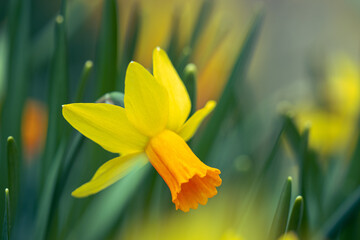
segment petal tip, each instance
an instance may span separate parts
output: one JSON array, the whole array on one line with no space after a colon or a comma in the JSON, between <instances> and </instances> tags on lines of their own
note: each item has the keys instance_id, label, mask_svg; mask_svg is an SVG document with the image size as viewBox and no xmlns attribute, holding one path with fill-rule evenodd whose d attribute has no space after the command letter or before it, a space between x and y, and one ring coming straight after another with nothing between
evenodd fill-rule
<instances>
[{"instance_id":1,"label":"petal tip","mask_svg":"<svg viewBox=\"0 0 360 240\"><path fill-rule=\"evenodd\" d=\"M209 100L206 105L207 107L212 108L216 107L217 103L217 102L213 100Z\"/></svg>"},{"instance_id":2,"label":"petal tip","mask_svg":"<svg viewBox=\"0 0 360 240\"><path fill-rule=\"evenodd\" d=\"M72 196L76 198L81 198L81 196L78 192L77 189L75 190L71 193L71 197Z\"/></svg>"},{"instance_id":3,"label":"petal tip","mask_svg":"<svg viewBox=\"0 0 360 240\"><path fill-rule=\"evenodd\" d=\"M90 195L92 194L83 190L85 189L82 189L82 186L81 186L78 188L73 191L72 190L71 196L75 197L76 198L84 198L89 196Z\"/></svg>"}]
</instances>

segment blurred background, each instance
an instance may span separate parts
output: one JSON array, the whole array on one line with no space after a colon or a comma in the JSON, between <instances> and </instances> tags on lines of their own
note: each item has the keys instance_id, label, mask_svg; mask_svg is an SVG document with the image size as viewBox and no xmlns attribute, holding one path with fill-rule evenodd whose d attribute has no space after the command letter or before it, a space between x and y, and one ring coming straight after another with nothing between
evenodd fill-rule
<instances>
[{"instance_id":1,"label":"blurred background","mask_svg":"<svg viewBox=\"0 0 360 240\"><path fill-rule=\"evenodd\" d=\"M297 196L304 196L305 206L301 226L293 230L302 239L358 239L359 233L360 215L358 210L360 177L357 172L360 168L359 121L360 97L360 1L291 0L255 1L214 0L210 1L180 0L144 0L118 1L92 0L44 1L1 0L0 5L0 50L1 158L9 159L9 136L14 136L20 165L18 198L12 226L12 238L21 239L31 235L38 239L265 239L277 226L275 220L290 183L290 212ZM72 190L89 180L97 168L113 156L89 140L83 140L61 117L61 105L74 102L95 102L108 92L122 91L126 67L130 60L135 60L152 71L152 50L157 46L165 49L182 79L186 74L186 65L193 62L197 68L196 108L201 108L210 99L226 102L226 110L215 112L213 118L220 119L214 126L212 117L189 144L204 162L221 170L223 182L218 194L207 205L186 213L174 211L166 185L152 168L141 169L103 192L85 199L73 199L70 194ZM0 162L1 172L1 190L10 184L9 163L4 160ZM4 211L5 198L0 201L0 214ZM112 21L113 9L117 9L116 22ZM104 79L114 79L113 83L103 85ZM105 9L106 2L116 2L117 8L109 3ZM53 121L59 130L51 130ZM252 36L252 30L257 31L257 37ZM54 167L57 158L60 168ZM336 214L347 218L336 219ZM62 79L67 83L56 85ZM203 140L210 135L211 141ZM248 47L252 53L245 54Z\"/></svg>"}]
</instances>

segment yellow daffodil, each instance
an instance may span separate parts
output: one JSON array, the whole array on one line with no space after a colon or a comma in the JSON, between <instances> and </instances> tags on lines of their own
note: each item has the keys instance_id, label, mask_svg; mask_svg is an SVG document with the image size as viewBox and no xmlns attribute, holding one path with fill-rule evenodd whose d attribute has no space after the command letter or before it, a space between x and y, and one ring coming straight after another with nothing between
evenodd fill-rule
<instances>
[{"instance_id":1,"label":"yellow daffodil","mask_svg":"<svg viewBox=\"0 0 360 240\"><path fill-rule=\"evenodd\" d=\"M185 142L191 138L204 118L212 111L216 104L214 101L210 101L201 109L188 119L191 107L191 103L186 89L165 52L157 47L153 53L153 77L142 65L132 61L127 68L125 83L125 93L124 102L125 108L113 105L101 103L76 103L63 106L63 116L73 127L108 151L121 154L121 156L108 161L99 168L91 180L74 191L72 195L76 197L84 197L97 193L120 179L130 171L136 162L143 161L140 155L146 156L149 161L162 177L170 189L173 203L180 209L185 212L198 207L198 203L205 205L207 200L217 194L216 187L221 186L220 170L207 166L198 159Z\"/></svg>"},{"instance_id":2,"label":"yellow daffodil","mask_svg":"<svg viewBox=\"0 0 360 240\"><path fill-rule=\"evenodd\" d=\"M309 139L309 146L322 155L327 156L346 152L350 146L351 150L353 144L358 123L360 100L360 71L357 63L345 55L338 54L331 59L326 70L327 76L321 84L320 92L318 98L321 100L320 103L303 103L295 108L296 116L295 121L302 131L310 122L311 128Z\"/></svg>"}]
</instances>

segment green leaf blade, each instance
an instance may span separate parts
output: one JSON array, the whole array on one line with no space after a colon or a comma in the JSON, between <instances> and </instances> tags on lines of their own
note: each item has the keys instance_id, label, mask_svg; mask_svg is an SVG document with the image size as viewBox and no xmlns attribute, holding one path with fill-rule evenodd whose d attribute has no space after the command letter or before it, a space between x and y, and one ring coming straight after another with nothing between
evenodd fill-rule
<instances>
[{"instance_id":1,"label":"green leaf blade","mask_svg":"<svg viewBox=\"0 0 360 240\"><path fill-rule=\"evenodd\" d=\"M10 205L12 210L11 213L11 219L15 219L15 215L18 201L19 192L20 184L19 186L20 164L20 160L18 150L15 141L13 137L9 137L7 143L7 153L8 175L8 181L9 189L11 189L11 194Z\"/></svg>"},{"instance_id":2,"label":"green leaf blade","mask_svg":"<svg viewBox=\"0 0 360 240\"><path fill-rule=\"evenodd\" d=\"M87 84L91 73L93 68L93 62L89 60L85 62L80 80L79 86L78 86L75 102L81 102L83 99L84 94L86 85Z\"/></svg>"},{"instance_id":3,"label":"green leaf blade","mask_svg":"<svg viewBox=\"0 0 360 240\"><path fill-rule=\"evenodd\" d=\"M7 187L5 190L5 205L4 216L2 234L2 238L3 240L7 240L10 239L11 224L11 220L10 215L11 214L10 207L10 201L9 190Z\"/></svg>"},{"instance_id":4,"label":"green leaf blade","mask_svg":"<svg viewBox=\"0 0 360 240\"><path fill-rule=\"evenodd\" d=\"M89 240L104 239L123 213L130 200L140 186L149 169L149 163L145 167L141 165L135 166L133 171L109 189L96 195L94 199L87 208L85 214L79 219L66 239L85 239ZM89 226L93 226L90 229Z\"/></svg>"},{"instance_id":5,"label":"green leaf blade","mask_svg":"<svg viewBox=\"0 0 360 240\"><path fill-rule=\"evenodd\" d=\"M53 210L53 200L55 193L56 185L59 178L59 174L61 169L64 153L65 145L63 141L58 148L55 157L52 162L52 164L46 176L46 180L43 191L39 201L39 206L35 221L34 238L32 239L39 239L37 240L47 239L48 230L50 223L52 219L50 218Z\"/></svg>"},{"instance_id":6,"label":"green leaf blade","mask_svg":"<svg viewBox=\"0 0 360 240\"><path fill-rule=\"evenodd\" d=\"M43 159L43 169L42 173L44 178L47 171L50 167L51 163L63 136L67 133L66 129L68 129L65 121L62 116L62 105L68 103L68 87L69 83L68 72L68 65L67 42L65 20L62 15L58 15L55 22L55 49L51 65L49 92L49 120L45 151Z\"/></svg>"},{"instance_id":7,"label":"green leaf blade","mask_svg":"<svg viewBox=\"0 0 360 240\"><path fill-rule=\"evenodd\" d=\"M214 7L214 0L206 0L204 1L203 1L202 5L198 14L194 29L190 39L189 45L190 49L193 49L195 46L202 32L203 32L206 25L209 21L212 11Z\"/></svg>"},{"instance_id":8,"label":"green leaf blade","mask_svg":"<svg viewBox=\"0 0 360 240\"><path fill-rule=\"evenodd\" d=\"M288 224L286 232L290 232L292 231L296 233L299 231L302 219L304 208L304 201L302 197L303 196L298 196L295 200L295 201L292 208Z\"/></svg>"},{"instance_id":9,"label":"green leaf blade","mask_svg":"<svg viewBox=\"0 0 360 240\"><path fill-rule=\"evenodd\" d=\"M285 233L289 212L291 196L292 180L291 176L290 178L289 176L285 183L279 200L278 206L276 210L272 224L269 235L269 240L275 240Z\"/></svg>"},{"instance_id":10,"label":"green leaf blade","mask_svg":"<svg viewBox=\"0 0 360 240\"><path fill-rule=\"evenodd\" d=\"M183 80L188 92L191 102L191 110L190 115L192 115L196 110L197 90L197 68L195 64L189 63L191 64L187 64L184 70L183 76Z\"/></svg>"},{"instance_id":11,"label":"green leaf blade","mask_svg":"<svg viewBox=\"0 0 360 240\"><path fill-rule=\"evenodd\" d=\"M30 81L29 66L29 37L31 4L30 1L22 0L16 0L12 1L9 1L9 11L8 20L6 28L6 38L7 48L5 76L6 82L2 103L0 124L1 126L0 138L2 143L7 141L8 136L14 136L15 139L21 139L21 131L22 115L26 98L28 94L28 85ZM7 172L6 149L6 145L1 143L0 148L0 189L7 187ZM0 197L0 212L3 212L4 208L4 199ZM1 232L2 225L0 225L0 230Z\"/></svg>"},{"instance_id":12,"label":"green leaf blade","mask_svg":"<svg viewBox=\"0 0 360 240\"><path fill-rule=\"evenodd\" d=\"M98 56L96 62L97 71L96 80L98 85L97 96L98 98L108 92L114 91L116 87L117 70L118 37L117 7L117 0L105 0L104 3L102 16L102 20L98 45L98 50L97 54Z\"/></svg>"},{"instance_id":13,"label":"green leaf blade","mask_svg":"<svg viewBox=\"0 0 360 240\"><path fill-rule=\"evenodd\" d=\"M323 225L320 232L319 231L319 236L323 236L329 239L330 239L334 238L344 224L350 220L352 216L354 216L359 211L360 207L360 187L358 187L338 208Z\"/></svg>"}]
</instances>

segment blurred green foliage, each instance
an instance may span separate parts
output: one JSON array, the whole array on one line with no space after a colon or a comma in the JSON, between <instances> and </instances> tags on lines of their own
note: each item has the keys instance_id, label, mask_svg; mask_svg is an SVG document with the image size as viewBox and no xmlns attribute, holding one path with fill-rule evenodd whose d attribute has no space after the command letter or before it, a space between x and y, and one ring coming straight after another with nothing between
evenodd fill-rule
<instances>
[{"instance_id":1,"label":"blurred green foliage","mask_svg":"<svg viewBox=\"0 0 360 240\"><path fill-rule=\"evenodd\" d=\"M5 190L5 198L0 198L0 213L4 213L3 223L0 227L3 239L113 239L127 235L128 226L134 221L137 230L141 232L143 224L166 221L175 211L170 201L170 194L163 181L151 167L137 167L125 178L97 195L82 199L72 198L70 194L73 189L83 183L109 155L99 147L68 127L61 114L61 105L71 102L104 102L123 106L123 94L126 66L134 58L141 26L141 4L134 4L125 36L121 36L118 4L116 0L93 1L86 3L82 1L47 3L50 11L36 10L41 1L12 0L2 2L0 9L0 77L4 83L1 99L0 188ZM222 171L223 184L217 196L221 205L231 205L231 212L227 213L228 225L218 223L216 227L224 232L229 228L245 239L277 239L284 233L293 231L302 239L360 239L360 217L359 210L360 200L359 176L360 138L358 138L350 162L343 161L344 156L337 156L324 167L317 152L309 147L310 125L303 131L299 130L290 111L279 113L275 121L269 121L270 131L263 131L263 112L261 108L250 111L252 97L242 93L248 91L245 79L266 18L266 8L254 12L254 18L241 42L234 42L234 49L240 49L215 111L191 144L199 158ZM186 46L180 47L178 41L178 16L174 15L171 33L167 49L189 92L194 110L196 103L198 90L197 67L192 63L193 51L213 12L215 1L203 1ZM24 160L22 148L21 125L26 98L34 96L47 104L49 119L46 142L43 152L29 163ZM98 20L99 34L81 38L82 46L69 44L69 38L90 19L92 24ZM346 172L336 180L343 183L340 188L333 184L334 172L331 168L343 168ZM88 17L102 5L101 19ZM211 199L209 204L194 212L212 208ZM229 202L221 195L231 195ZM157 239L154 228L154 236L147 237ZM175 213L176 218L184 213Z\"/></svg>"}]
</instances>

